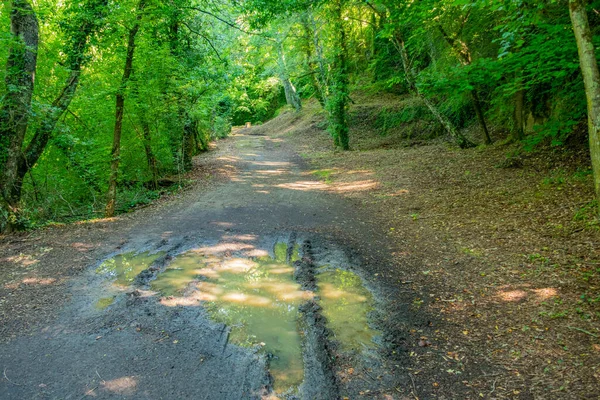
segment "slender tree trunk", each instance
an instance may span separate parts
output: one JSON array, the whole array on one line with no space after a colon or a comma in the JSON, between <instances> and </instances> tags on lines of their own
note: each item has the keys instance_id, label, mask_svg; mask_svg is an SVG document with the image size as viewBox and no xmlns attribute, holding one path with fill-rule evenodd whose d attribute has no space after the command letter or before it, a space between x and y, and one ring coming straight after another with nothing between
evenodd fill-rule
<instances>
[{"instance_id":1,"label":"slender tree trunk","mask_svg":"<svg viewBox=\"0 0 600 400\"><path fill-rule=\"evenodd\" d=\"M469 48L465 42L456 38L450 37L440 24L438 27L443 37L458 56L462 64L466 66L472 64L472 57ZM484 136L485 144L491 144L492 142L482 109L479 95L476 89L472 89L471 93L474 109Z\"/></svg>"},{"instance_id":2,"label":"slender tree trunk","mask_svg":"<svg viewBox=\"0 0 600 400\"><path fill-rule=\"evenodd\" d=\"M277 59L279 74L280 79L284 88L285 95L287 104L293 107L296 111L300 111L302 107L300 98L295 88L290 79L285 57L283 44L280 40L276 44L276 49L278 58Z\"/></svg>"},{"instance_id":3,"label":"slender tree trunk","mask_svg":"<svg viewBox=\"0 0 600 400\"><path fill-rule=\"evenodd\" d=\"M132 29L129 31L125 64L122 78L116 96L115 122L113 136L113 143L111 155L111 168L108 189L107 202L105 212L105 217L113 217L115 213L118 174L120 159L122 125L124 112L125 96L125 91L133 69L133 61L135 50L135 40L140 27L141 11L143 8L143 2L140 2L138 9L138 14L136 22Z\"/></svg>"},{"instance_id":4,"label":"slender tree trunk","mask_svg":"<svg viewBox=\"0 0 600 400\"><path fill-rule=\"evenodd\" d=\"M187 116L186 121L184 125L183 131L182 146L183 167L185 171L190 171L194 165L192 164L193 156L196 154L195 149L195 140L197 125L196 121Z\"/></svg>"},{"instance_id":5,"label":"slender tree trunk","mask_svg":"<svg viewBox=\"0 0 600 400\"><path fill-rule=\"evenodd\" d=\"M525 95L525 91L521 87L515 94L514 102L515 102L513 119L512 140L517 141L521 141L524 137L524 113Z\"/></svg>"},{"instance_id":6,"label":"slender tree trunk","mask_svg":"<svg viewBox=\"0 0 600 400\"><path fill-rule=\"evenodd\" d=\"M24 164L22 146L27 131L35 80L39 34L39 28L37 18L31 6L28 1L14 0L10 17L11 23L11 39L6 70L6 84L7 90L0 109L0 189L2 206L9 215L9 220L5 229L12 232L14 225L14 219L18 212L22 186L19 180L20 173L19 168Z\"/></svg>"},{"instance_id":7,"label":"slender tree trunk","mask_svg":"<svg viewBox=\"0 0 600 400\"><path fill-rule=\"evenodd\" d=\"M422 94L416 85L416 79L410 67L407 51L403 40L397 37L393 37L393 42L400 54L403 67L405 74L405 78L410 89L412 91L423 101L433 115L456 142L460 148L468 148L476 146L457 130L448 118L441 113L431 100Z\"/></svg>"},{"instance_id":8,"label":"slender tree trunk","mask_svg":"<svg viewBox=\"0 0 600 400\"><path fill-rule=\"evenodd\" d=\"M311 83L315 95L320 105L324 108L325 106L325 98L322 86L319 80L319 73L317 65L314 59L315 57L313 53L313 41L314 33L312 30L309 19L308 11L302 15L301 22L304 32L303 41L304 39L304 49L308 72L310 75Z\"/></svg>"},{"instance_id":9,"label":"slender tree trunk","mask_svg":"<svg viewBox=\"0 0 600 400\"><path fill-rule=\"evenodd\" d=\"M148 167L152 175L152 189L156 190L158 187L158 175L157 160L152 149L151 142L151 131L150 126L148 122L145 117L142 117L141 120L143 139L143 143L147 161Z\"/></svg>"},{"instance_id":10,"label":"slender tree trunk","mask_svg":"<svg viewBox=\"0 0 600 400\"><path fill-rule=\"evenodd\" d=\"M482 109L480 100L479 95L476 89L472 89L471 93L473 100L473 105L481 128L484 135L484 140L485 144L492 144L492 142Z\"/></svg>"},{"instance_id":11,"label":"slender tree trunk","mask_svg":"<svg viewBox=\"0 0 600 400\"><path fill-rule=\"evenodd\" d=\"M349 130L347 118L347 108L349 97L349 89L347 57L347 41L346 34L343 23L343 17L342 13L345 0L335 0L332 6L332 21L336 42L334 46L335 51L331 91L328 101L328 105L330 116L329 128L334 140L334 145L343 150L349 150Z\"/></svg>"},{"instance_id":12,"label":"slender tree trunk","mask_svg":"<svg viewBox=\"0 0 600 400\"><path fill-rule=\"evenodd\" d=\"M588 128L590 152L591 156L596 196L600 210L600 74L596 57L586 10L586 6L587 2L583 0L569 0L570 15L578 48L581 69L583 77L587 99L588 113Z\"/></svg>"},{"instance_id":13,"label":"slender tree trunk","mask_svg":"<svg viewBox=\"0 0 600 400\"><path fill-rule=\"evenodd\" d=\"M315 51L315 55L318 68L318 77L324 102L326 103L329 94L328 90L329 86L329 82L328 80L323 52L323 48L319 39L319 35L317 29L316 22L311 11L307 16L309 25L312 32L312 38Z\"/></svg>"}]
</instances>

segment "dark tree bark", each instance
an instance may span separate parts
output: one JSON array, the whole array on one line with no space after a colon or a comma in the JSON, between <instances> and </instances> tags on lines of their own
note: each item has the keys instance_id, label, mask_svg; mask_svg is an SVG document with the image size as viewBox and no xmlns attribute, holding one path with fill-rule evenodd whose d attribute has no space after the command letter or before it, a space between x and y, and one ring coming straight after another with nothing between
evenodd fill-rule
<instances>
[{"instance_id":1,"label":"dark tree bark","mask_svg":"<svg viewBox=\"0 0 600 400\"><path fill-rule=\"evenodd\" d=\"M455 37L451 37L440 24L438 27L442 35L449 45L457 55L463 65L470 65L472 62L472 56L469 48L465 42ZM484 139L486 144L491 144L492 142L482 109L481 103L477 89L473 88L470 92L472 97L474 109L483 133L484 133Z\"/></svg>"},{"instance_id":2,"label":"dark tree bark","mask_svg":"<svg viewBox=\"0 0 600 400\"><path fill-rule=\"evenodd\" d=\"M125 63L121 82L116 95L115 122L113 134L113 144L111 154L111 169L108 187L107 202L105 212L105 217L113 217L115 212L118 173L119 169L121 145L122 124L123 120L125 99L125 91L133 70L133 62L136 45L135 40L140 28L141 12L144 7L143 0L138 4L138 13L135 24L129 32L128 36L127 49Z\"/></svg>"},{"instance_id":3,"label":"dark tree bark","mask_svg":"<svg viewBox=\"0 0 600 400\"><path fill-rule=\"evenodd\" d=\"M152 149L151 142L151 131L149 123L145 117L141 117L141 121L143 138L143 144L146 156L148 167L152 175L152 189L156 190L158 187L158 173L157 160L155 155Z\"/></svg>"},{"instance_id":4,"label":"dark tree bark","mask_svg":"<svg viewBox=\"0 0 600 400\"><path fill-rule=\"evenodd\" d=\"M196 145L195 140L197 128L197 122L192 119L186 119L183 130L182 148L183 166L185 171L190 171L194 165L192 163L193 157L196 153Z\"/></svg>"},{"instance_id":5,"label":"dark tree bark","mask_svg":"<svg viewBox=\"0 0 600 400\"><path fill-rule=\"evenodd\" d=\"M586 10L587 1L583 0L569 0L570 15L578 47L580 64L584 82L586 94L588 110L588 128L589 142L596 195L600 212L600 74L592 38L592 33L590 28Z\"/></svg>"},{"instance_id":6,"label":"dark tree bark","mask_svg":"<svg viewBox=\"0 0 600 400\"><path fill-rule=\"evenodd\" d=\"M335 50L331 94L328 99L328 105L330 116L330 131L334 139L334 145L343 150L349 150L349 130L347 118L347 108L349 97L348 63L347 60L347 41L346 34L343 23L343 7L346 0L335 0L332 5L332 24L334 29L335 41Z\"/></svg>"},{"instance_id":7,"label":"dark tree bark","mask_svg":"<svg viewBox=\"0 0 600 400\"><path fill-rule=\"evenodd\" d=\"M67 55L67 62L70 72L61 91L52 103L41 115L41 119L27 147L23 150L23 138L19 145L19 154L16 161L16 172L11 178L11 182L1 186L12 188L13 208L17 205L21 197L22 187L25 176L36 164L49 142L52 134L60 118L64 115L76 93L82 68L86 61L85 54L89 46L89 40L99 26L106 12L105 7L108 0L88 0L82 8L78 8L76 12L79 17L72 25L65 28L70 39L64 50ZM26 124L23 129L27 130L27 121L22 121ZM36 18L31 11L30 17ZM15 3L27 4L25 1Z\"/></svg>"},{"instance_id":8,"label":"dark tree bark","mask_svg":"<svg viewBox=\"0 0 600 400\"><path fill-rule=\"evenodd\" d=\"M514 102L513 128L512 131L512 140L517 141L521 141L524 137L524 124L525 93L524 89L520 89L515 93Z\"/></svg>"},{"instance_id":9,"label":"dark tree bark","mask_svg":"<svg viewBox=\"0 0 600 400\"><path fill-rule=\"evenodd\" d=\"M2 206L9 215L9 220L5 230L9 231L14 229L13 216L19 213L18 206L21 195L21 185L19 177L25 175L20 170L23 165L23 158L22 145L26 135L30 114L30 110L35 81L39 35L39 28L37 18L31 6L28 1L14 0L10 17L12 42L11 40L6 70L6 82L7 92L3 100L0 111L0 186Z\"/></svg>"},{"instance_id":10,"label":"dark tree bark","mask_svg":"<svg viewBox=\"0 0 600 400\"><path fill-rule=\"evenodd\" d=\"M458 131L452 123L446 116L442 114L432 101L422 94L416 84L416 79L410 65L404 41L397 34L393 39L394 44L401 56L401 59L408 87L414 93L423 101L433 115L456 142L460 148L468 148L475 147L475 145L465 137L462 133Z\"/></svg>"}]
</instances>

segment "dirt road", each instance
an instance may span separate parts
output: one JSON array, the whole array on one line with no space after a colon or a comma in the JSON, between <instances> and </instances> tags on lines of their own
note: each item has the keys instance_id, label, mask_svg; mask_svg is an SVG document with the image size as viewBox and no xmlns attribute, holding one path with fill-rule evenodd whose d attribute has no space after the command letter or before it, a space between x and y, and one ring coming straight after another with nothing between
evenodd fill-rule
<instances>
[{"instance_id":1,"label":"dirt road","mask_svg":"<svg viewBox=\"0 0 600 400\"><path fill-rule=\"evenodd\" d=\"M4 312L5 334L13 337L0 343L0 399L80 399L84 398L199 399L301 398L305 399L366 398L400 398L411 390L410 374L398 372L399 355L392 364L386 355L391 352L390 332L376 322L386 308L385 271L385 249L374 225L355 214L352 203L324 190L326 186L308 173L300 157L281 139L241 132L221 144L211 160L232 170L229 178L208 188L201 185L162 205L143 210L116 221L44 231L35 237L3 242L3 268L16 270L2 288L3 307L11 306L11 293L29 293L32 306L20 305L18 316ZM421 326L427 326L427 316L421 316ZM33 322L27 315L39 315Z\"/></svg>"}]
</instances>

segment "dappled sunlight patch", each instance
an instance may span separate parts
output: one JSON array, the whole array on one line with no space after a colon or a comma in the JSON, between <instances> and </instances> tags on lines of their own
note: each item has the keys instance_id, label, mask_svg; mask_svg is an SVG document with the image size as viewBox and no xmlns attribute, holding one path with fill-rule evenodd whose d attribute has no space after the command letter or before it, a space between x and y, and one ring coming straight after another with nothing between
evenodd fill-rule
<instances>
[{"instance_id":1,"label":"dappled sunlight patch","mask_svg":"<svg viewBox=\"0 0 600 400\"><path fill-rule=\"evenodd\" d=\"M232 162L236 162L241 160L241 158L240 157L232 156L220 156L222 157L217 157L216 160L223 161Z\"/></svg>"},{"instance_id":2,"label":"dappled sunlight patch","mask_svg":"<svg viewBox=\"0 0 600 400\"><path fill-rule=\"evenodd\" d=\"M258 237L257 235L249 234L240 234L236 235L225 235L221 237L225 240L230 240L249 241L255 241L259 238Z\"/></svg>"},{"instance_id":3,"label":"dappled sunlight patch","mask_svg":"<svg viewBox=\"0 0 600 400\"><path fill-rule=\"evenodd\" d=\"M315 181L297 181L295 182L285 183L276 185L276 187L286 189L302 191L324 190L328 190L328 185L324 183Z\"/></svg>"},{"instance_id":4,"label":"dappled sunlight patch","mask_svg":"<svg viewBox=\"0 0 600 400\"><path fill-rule=\"evenodd\" d=\"M53 284L57 282L57 279L53 278L45 278L29 277L22 280L22 283L28 285L49 285Z\"/></svg>"},{"instance_id":5,"label":"dappled sunlight patch","mask_svg":"<svg viewBox=\"0 0 600 400\"><path fill-rule=\"evenodd\" d=\"M101 384L102 389L113 393L119 395L131 395L135 393L137 389L138 383L138 379L134 376L128 376L106 381L102 381Z\"/></svg>"},{"instance_id":6,"label":"dappled sunlight patch","mask_svg":"<svg viewBox=\"0 0 600 400\"><path fill-rule=\"evenodd\" d=\"M72 243L71 246L72 247L80 251L88 251L93 250L96 246L96 245L88 243L76 242L74 243Z\"/></svg>"},{"instance_id":7,"label":"dappled sunlight patch","mask_svg":"<svg viewBox=\"0 0 600 400\"><path fill-rule=\"evenodd\" d=\"M239 242L229 242L227 243L222 243L209 247L205 247L198 249L202 253L215 255L225 253L235 251L249 250L255 247L247 243Z\"/></svg>"},{"instance_id":8,"label":"dappled sunlight patch","mask_svg":"<svg viewBox=\"0 0 600 400\"><path fill-rule=\"evenodd\" d=\"M557 296L559 294L557 289L548 287L548 288L533 289L532 291L536 294L538 300L544 301Z\"/></svg>"},{"instance_id":9,"label":"dappled sunlight patch","mask_svg":"<svg viewBox=\"0 0 600 400\"><path fill-rule=\"evenodd\" d=\"M370 176L374 175L374 171L370 170L349 170L342 173L345 175L357 175Z\"/></svg>"},{"instance_id":10,"label":"dappled sunlight patch","mask_svg":"<svg viewBox=\"0 0 600 400\"><path fill-rule=\"evenodd\" d=\"M256 307L273 307L273 301L266 297L254 295L249 294L240 292L233 292L222 296L219 300L251 306Z\"/></svg>"},{"instance_id":11,"label":"dappled sunlight patch","mask_svg":"<svg viewBox=\"0 0 600 400\"><path fill-rule=\"evenodd\" d=\"M290 162L286 162L266 161L252 161L251 164L256 165L263 166L282 167L288 167L292 165Z\"/></svg>"},{"instance_id":12,"label":"dappled sunlight patch","mask_svg":"<svg viewBox=\"0 0 600 400\"><path fill-rule=\"evenodd\" d=\"M244 254L245 256L254 258L259 257L265 257L269 255L269 252L265 250L261 249L251 249L250 251L246 251Z\"/></svg>"},{"instance_id":13,"label":"dappled sunlight patch","mask_svg":"<svg viewBox=\"0 0 600 400\"><path fill-rule=\"evenodd\" d=\"M226 228L231 228L235 226L235 224L230 222L213 221L209 223L212 225L213 225Z\"/></svg>"},{"instance_id":14,"label":"dappled sunlight patch","mask_svg":"<svg viewBox=\"0 0 600 400\"><path fill-rule=\"evenodd\" d=\"M364 181L359 181L344 183L337 184L331 189L335 192L341 193L348 192L366 191L374 189L378 187L379 183L373 180L366 180Z\"/></svg>"},{"instance_id":15,"label":"dappled sunlight patch","mask_svg":"<svg viewBox=\"0 0 600 400\"><path fill-rule=\"evenodd\" d=\"M85 225L103 223L108 222L112 222L116 221L119 217L111 217L109 218L100 218L85 220L75 222L74 225Z\"/></svg>"},{"instance_id":16,"label":"dappled sunlight patch","mask_svg":"<svg viewBox=\"0 0 600 400\"><path fill-rule=\"evenodd\" d=\"M193 306L198 306L200 302L205 299L199 299L195 297L190 297L186 296L184 297L164 297L159 300L160 304L167 307L175 307L184 306L188 307ZM209 298L206 300L211 300L211 296L206 296Z\"/></svg>"},{"instance_id":17,"label":"dappled sunlight patch","mask_svg":"<svg viewBox=\"0 0 600 400\"><path fill-rule=\"evenodd\" d=\"M38 263L39 259L35 258L33 255L19 254L20 255L4 258L8 261L15 264L19 264L26 267L34 265Z\"/></svg>"},{"instance_id":18,"label":"dappled sunlight patch","mask_svg":"<svg viewBox=\"0 0 600 400\"><path fill-rule=\"evenodd\" d=\"M260 170L255 172L262 175L281 175L285 174L289 172L288 170L281 169L278 169L274 170Z\"/></svg>"},{"instance_id":19,"label":"dappled sunlight patch","mask_svg":"<svg viewBox=\"0 0 600 400\"><path fill-rule=\"evenodd\" d=\"M402 196L406 195L410 193L410 191L406 189L401 189L399 190L391 193L387 193L379 195L379 196L384 197L395 197Z\"/></svg>"},{"instance_id":20,"label":"dappled sunlight patch","mask_svg":"<svg viewBox=\"0 0 600 400\"><path fill-rule=\"evenodd\" d=\"M248 259L242 258L235 258L233 259L223 260L221 264L221 269L228 272L233 273L243 273L248 271L256 266L256 263Z\"/></svg>"},{"instance_id":21,"label":"dappled sunlight patch","mask_svg":"<svg viewBox=\"0 0 600 400\"><path fill-rule=\"evenodd\" d=\"M526 299L528 295L526 291L518 289L514 290L510 290L500 291L498 292L497 297L503 301L508 302L517 302L522 301Z\"/></svg>"}]
</instances>

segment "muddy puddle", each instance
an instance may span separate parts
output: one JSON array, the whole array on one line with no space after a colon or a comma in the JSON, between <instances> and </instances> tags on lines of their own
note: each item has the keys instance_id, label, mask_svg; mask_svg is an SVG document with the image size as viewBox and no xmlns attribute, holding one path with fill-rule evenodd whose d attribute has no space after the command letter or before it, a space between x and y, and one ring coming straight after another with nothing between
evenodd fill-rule
<instances>
[{"instance_id":1,"label":"muddy puddle","mask_svg":"<svg viewBox=\"0 0 600 400\"><path fill-rule=\"evenodd\" d=\"M118 255L103 262L96 270L97 273L106 275L110 279L114 279L114 284L121 286L127 286L131 284L140 273L150 267L152 263L166 253L162 252L152 253L147 251L140 253L134 251Z\"/></svg>"},{"instance_id":2,"label":"muddy puddle","mask_svg":"<svg viewBox=\"0 0 600 400\"><path fill-rule=\"evenodd\" d=\"M367 315L373 306L372 295L363 287L360 277L348 271L323 269L317 276L317 292L306 291L295 281L293 263L301 258L298 243L289 250L286 242L280 242L275 244L272 250L273 255L253 258L225 257L204 254L201 249L190 250L174 258L166 268L150 285L152 290L160 293L164 305L202 305L214 321L223 323L230 328L229 342L242 346L258 348L270 356L270 371L274 381L274 390L279 393L294 393L304 380L302 333L299 324L299 306L317 295L330 329L343 350L360 350L374 346L372 340L376 333L367 326ZM131 284L137 275L163 254L127 253L103 263L98 271L114 276L116 285ZM96 308L103 309L112 304L112 297L96 302Z\"/></svg>"},{"instance_id":3,"label":"muddy puddle","mask_svg":"<svg viewBox=\"0 0 600 400\"><path fill-rule=\"evenodd\" d=\"M372 295L363 285L360 277L351 272L339 269L324 271L317 275L317 294L320 299L320 305L327 320L327 325L344 350L360 350L374 347L373 339L378 333L368 326L368 313L373 310L374 302Z\"/></svg>"}]
</instances>

